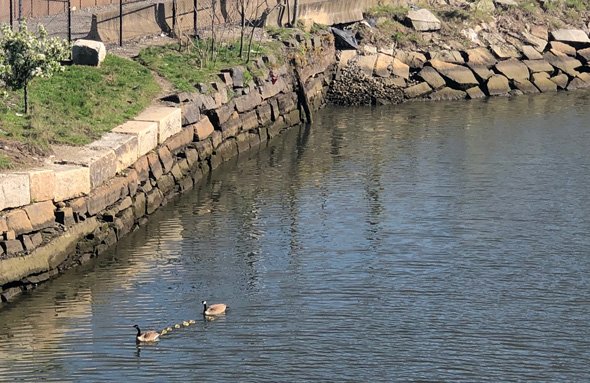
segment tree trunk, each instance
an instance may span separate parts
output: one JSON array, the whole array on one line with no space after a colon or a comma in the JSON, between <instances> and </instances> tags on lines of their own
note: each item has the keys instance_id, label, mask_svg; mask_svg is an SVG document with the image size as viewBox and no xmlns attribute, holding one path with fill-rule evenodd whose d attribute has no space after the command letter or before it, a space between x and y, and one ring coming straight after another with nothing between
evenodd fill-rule
<instances>
[{"instance_id":1,"label":"tree trunk","mask_svg":"<svg viewBox=\"0 0 590 383\"><path fill-rule=\"evenodd\" d=\"M240 1L241 11L241 25L240 38L240 42L239 57L243 59L243 55L244 41L246 24L245 5L245 1L247 0L242 0Z\"/></svg>"},{"instance_id":2,"label":"tree trunk","mask_svg":"<svg viewBox=\"0 0 590 383\"><path fill-rule=\"evenodd\" d=\"M215 33L215 15L216 11L215 2L217 0L212 0L211 3L212 14L211 17L211 42L210 49L211 47L210 58L210 62L214 62L215 39L216 38Z\"/></svg>"}]
</instances>

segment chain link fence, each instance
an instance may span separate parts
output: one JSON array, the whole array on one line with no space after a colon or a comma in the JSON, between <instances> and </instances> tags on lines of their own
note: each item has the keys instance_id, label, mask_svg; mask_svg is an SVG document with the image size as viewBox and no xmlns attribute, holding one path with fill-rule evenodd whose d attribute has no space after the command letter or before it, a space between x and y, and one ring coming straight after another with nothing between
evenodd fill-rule
<instances>
[{"instance_id":1,"label":"chain link fence","mask_svg":"<svg viewBox=\"0 0 590 383\"><path fill-rule=\"evenodd\" d=\"M23 20L32 28L38 24L42 24L50 36L58 36L71 41L82 38L88 38L122 46L124 42L152 35L164 34L182 39L187 36L214 37L225 38L243 32L246 26L255 23L264 22L271 12L284 14L284 0L64 0L0 0L0 23L10 24L12 28L17 28Z\"/></svg>"}]
</instances>

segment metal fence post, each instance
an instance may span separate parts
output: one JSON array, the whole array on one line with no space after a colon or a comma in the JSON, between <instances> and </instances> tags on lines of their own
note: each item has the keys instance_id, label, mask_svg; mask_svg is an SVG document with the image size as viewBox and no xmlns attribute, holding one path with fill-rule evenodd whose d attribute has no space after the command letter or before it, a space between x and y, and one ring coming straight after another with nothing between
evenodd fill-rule
<instances>
[{"instance_id":1,"label":"metal fence post","mask_svg":"<svg viewBox=\"0 0 590 383\"><path fill-rule=\"evenodd\" d=\"M23 11L22 0L18 0L18 17L19 31L22 21L22 15Z\"/></svg>"},{"instance_id":2,"label":"metal fence post","mask_svg":"<svg viewBox=\"0 0 590 383\"><path fill-rule=\"evenodd\" d=\"M10 22L10 26L12 30L13 28L13 0L9 0L9 4Z\"/></svg>"},{"instance_id":3,"label":"metal fence post","mask_svg":"<svg viewBox=\"0 0 590 383\"><path fill-rule=\"evenodd\" d=\"M176 34L177 13L176 1L177 0L173 0L172 5L172 31L173 35ZM176 36L179 37L180 39L180 36ZM180 35L180 33L177 34Z\"/></svg>"},{"instance_id":4,"label":"metal fence post","mask_svg":"<svg viewBox=\"0 0 590 383\"><path fill-rule=\"evenodd\" d=\"M198 19L197 10L198 2L197 0L193 0L193 14L194 36L196 37L198 33L198 29L197 25Z\"/></svg>"},{"instance_id":5,"label":"metal fence post","mask_svg":"<svg viewBox=\"0 0 590 383\"><path fill-rule=\"evenodd\" d=\"M120 0L119 3L119 46L122 47L123 43L123 0Z\"/></svg>"},{"instance_id":6,"label":"metal fence post","mask_svg":"<svg viewBox=\"0 0 590 383\"><path fill-rule=\"evenodd\" d=\"M72 10L71 5L71 0L67 0L68 12L68 16L67 20L68 26L68 42L71 43L72 39L72 30L71 26L72 22L71 15Z\"/></svg>"}]
</instances>

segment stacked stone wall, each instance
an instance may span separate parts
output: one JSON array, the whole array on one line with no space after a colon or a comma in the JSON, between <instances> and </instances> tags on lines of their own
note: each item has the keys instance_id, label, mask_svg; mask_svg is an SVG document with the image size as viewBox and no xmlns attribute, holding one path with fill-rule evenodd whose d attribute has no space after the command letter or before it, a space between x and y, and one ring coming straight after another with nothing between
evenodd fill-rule
<instances>
[{"instance_id":1,"label":"stacked stone wall","mask_svg":"<svg viewBox=\"0 0 590 383\"><path fill-rule=\"evenodd\" d=\"M549 32L537 27L535 34L525 33L511 44L495 45L464 50L422 51L410 51L387 49L366 46L359 50L347 50L339 52L339 64L336 80L330 90L329 102L343 105L396 103L404 100L423 99L437 100L470 99L497 96L538 93L590 88L590 39L585 31L577 30L557 30Z\"/></svg>"},{"instance_id":2,"label":"stacked stone wall","mask_svg":"<svg viewBox=\"0 0 590 383\"><path fill-rule=\"evenodd\" d=\"M125 236L147 222L149 216L178 195L190 190L208 174L224 162L240 154L262 146L288 128L302 123L305 118L303 103L315 109L322 107L335 67L335 53L332 35L326 34L313 38L299 37L293 51L306 53L290 63L279 64L274 56L265 56L256 60L258 76L248 83L245 79L243 67L230 68L219 75L219 81L199 85L199 92L174 94L164 98L161 105L150 107L132 120L114 129L99 140L82 148L65 148L58 150L52 163L43 168L20 173L0 175L0 202L3 210L0 214L0 295L3 301L10 301L22 293L72 267L82 264L103 253Z\"/></svg>"}]
</instances>

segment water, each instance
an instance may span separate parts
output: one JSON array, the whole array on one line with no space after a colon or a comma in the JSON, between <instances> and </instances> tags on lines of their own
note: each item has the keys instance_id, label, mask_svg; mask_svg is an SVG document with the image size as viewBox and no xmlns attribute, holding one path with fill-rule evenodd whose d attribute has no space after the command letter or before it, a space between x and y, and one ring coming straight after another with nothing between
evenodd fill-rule
<instances>
[{"instance_id":1,"label":"water","mask_svg":"<svg viewBox=\"0 0 590 383\"><path fill-rule=\"evenodd\" d=\"M293 129L263 150L250 153L248 162L227 164L193 192L174 201L153 216L148 225L129 236L108 254L47 284L15 303L0 308L0 381L45 381L274 382L315 381L352 382L380 381L463 382L590 382L590 176L589 93L575 93L474 102L418 103L388 108L330 109L316 115L317 123L310 129ZM194 318L198 324L168 334L156 345L135 347L133 323L147 329L159 329ZM200 315L202 299L230 304L230 312L220 320L205 322Z\"/></svg>"}]
</instances>

